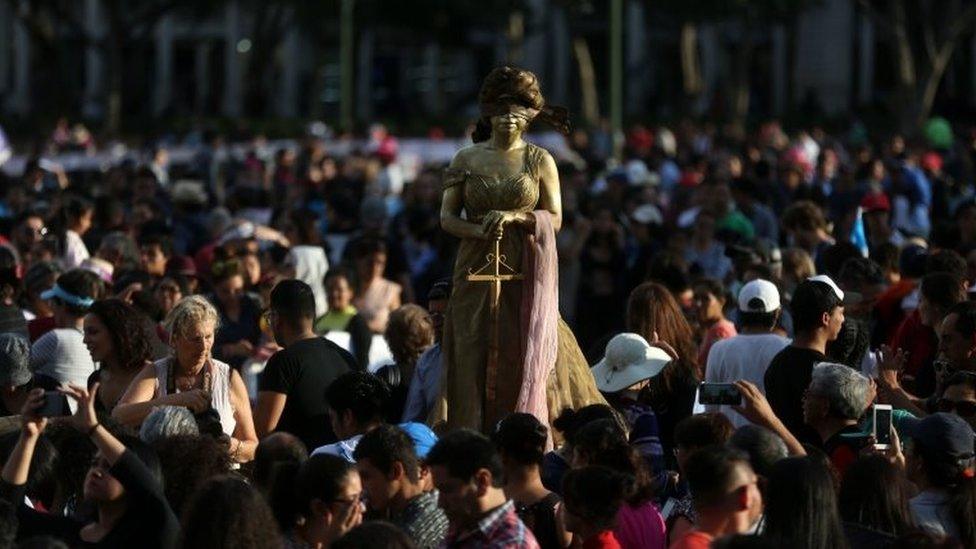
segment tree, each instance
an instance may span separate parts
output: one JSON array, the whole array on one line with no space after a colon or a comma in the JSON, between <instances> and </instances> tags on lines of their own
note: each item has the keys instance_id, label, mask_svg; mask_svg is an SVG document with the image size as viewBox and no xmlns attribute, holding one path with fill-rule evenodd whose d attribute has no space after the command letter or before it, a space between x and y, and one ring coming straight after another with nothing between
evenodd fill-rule
<instances>
[{"instance_id":1,"label":"tree","mask_svg":"<svg viewBox=\"0 0 976 549\"><path fill-rule=\"evenodd\" d=\"M858 0L877 28L890 42L894 48L897 67L897 87L894 107L897 113L899 126L902 132L910 132L919 130L931 114L937 91L954 53L964 37L972 32L976 19L976 2L959 0Z\"/></svg>"},{"instance_id":2,"label":"tree","mask_svg":"<svg viewBox=\"0 0 976 549\"><path fill-rule=\"evenodd\" d=\"M730 108L730 122L732 127L741 131L744 127L749 108L750 84L750 72L755 50L754 38L756 33L775 24L791 24L806 9L821 2L821 0L698 0L692 3L685 0L650 0L649 5L659 7L666 13L674 17L681 29L680 48L683 88L687 102L694 99L705 89L700 70L697 34L699 24L726 22L737 26L739 40L732 53L732 73L729 84Z\"/></svg>"},{"instance_id":3,"label":"tree","mask_svg":"<svg viewBox=\"0 0 976 549\"><path fill-rule=\"evenodd\" d=\"M105 94L106 110L105 127L109 134L117 134L121 127L122 113L123 74L126 50L146 41L162 19L169 14L182 10L199 17L221 4L221 0L100 0L105 32L93 36L86 22L85 3L74 0L7 0L19 18L31 32L36 44L53 44L64 36L60 32L80 38L85 47L95 47L106 61L105 80Z\"/></svg>"}]
</instances>

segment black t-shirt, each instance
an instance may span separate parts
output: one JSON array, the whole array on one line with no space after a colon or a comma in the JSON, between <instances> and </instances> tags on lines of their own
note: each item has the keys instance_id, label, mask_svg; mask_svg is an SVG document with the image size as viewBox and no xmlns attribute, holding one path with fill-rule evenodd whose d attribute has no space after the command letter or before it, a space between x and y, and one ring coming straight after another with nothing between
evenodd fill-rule
<instances>
[{"instance_id":1,"label":"black t-shirt","mask_svg":"<svg viewBox=\"0 0 976 549\"><path fill-rule=\"evenodd\" d=\"M821 441L815 431L804 423L803 417L802 402L804 393L810 383L814 364L828 360L825 355L817 351L790 345L778 353L772 360L765 374L764 381L767 400L778 417L797 439L804 443L819 445Z\"/></svg>"},{"instance_id":2,"label":"black t-shirt","mask_svg":"<svg viewBox=\"0 0 976 549\"><path fill-rule=\"evenodd\" d=\"M287 394L287 400L276 430L288 432L300 438L310 450L336 441L328 416L329 410L325 395L326 390L335 379L346 372L357 369L353 356L332 342L320 337L315 337L296 342L272 356L259 378L259 390Z\"/></svg>"}]
</instances>

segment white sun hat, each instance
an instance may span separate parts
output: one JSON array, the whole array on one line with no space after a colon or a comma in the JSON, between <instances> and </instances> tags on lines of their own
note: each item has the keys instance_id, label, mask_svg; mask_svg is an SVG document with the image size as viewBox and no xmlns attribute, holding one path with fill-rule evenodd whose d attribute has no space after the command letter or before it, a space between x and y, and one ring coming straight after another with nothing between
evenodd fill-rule
<instances>
[{"instance_id":1,"label":"white sun hat","mask_svg":"<svg viewBox=\"0 0 976 549\"><path fill-rule=\"evenodd\" d=\"M604 358L592 368L597 387L602 393L616 393L640 382L658 375L672 359L664 350L650 345L642 336L634 333L622 333L613 337L607 344Z\"/></svg>"}]
</instances>

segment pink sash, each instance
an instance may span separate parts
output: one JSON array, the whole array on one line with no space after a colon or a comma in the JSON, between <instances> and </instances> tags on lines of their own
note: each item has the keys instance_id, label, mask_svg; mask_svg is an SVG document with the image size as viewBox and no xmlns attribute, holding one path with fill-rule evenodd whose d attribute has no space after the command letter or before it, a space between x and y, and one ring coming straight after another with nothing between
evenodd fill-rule
<instances>
[{"instance_id":1,"label":"pink sash","mask_svg":"<svg viewBox=\"0 0 976 549\"><path fill-rule=\"evenodd\" d=\"M531 413L545 425L549 424L546 389L549 376L555 366L558 346L557 335L558 308L557 259L552 214L544 210L534 210L535 228L534 235L528 236L523 259L524 272L521 313L521 325L526 335L522 383L516 407L517 412Z\"/></svg>"}]
</instances>

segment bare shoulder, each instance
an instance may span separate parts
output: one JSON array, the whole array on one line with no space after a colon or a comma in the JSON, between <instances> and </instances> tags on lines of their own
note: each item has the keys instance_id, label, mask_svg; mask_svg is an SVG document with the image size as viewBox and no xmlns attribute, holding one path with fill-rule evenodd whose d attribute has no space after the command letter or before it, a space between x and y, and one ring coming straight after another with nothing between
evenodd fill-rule
<instances>
[{"instance_id":1,"label":"bare shoulder","mask_svg":"<svg viewBox=\"0 0 976 549\"><path fill-rule=\"evenodd\" d=\"M464 147L458 150L455 154L451 162L450 167L460 169L465 169L470 168L472 160L484 150L484 148L480 143L476 143Z\"/></svg>"}]
</instances>

